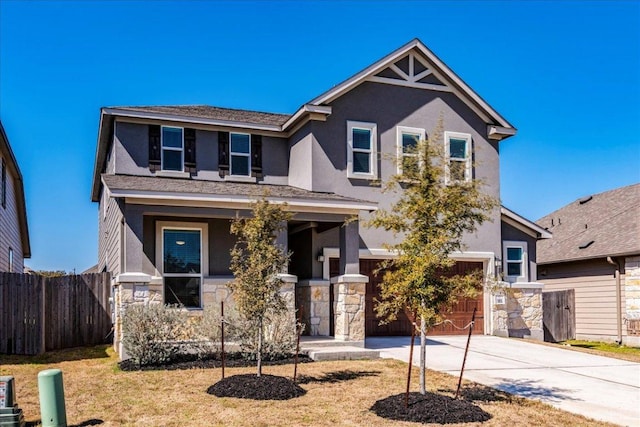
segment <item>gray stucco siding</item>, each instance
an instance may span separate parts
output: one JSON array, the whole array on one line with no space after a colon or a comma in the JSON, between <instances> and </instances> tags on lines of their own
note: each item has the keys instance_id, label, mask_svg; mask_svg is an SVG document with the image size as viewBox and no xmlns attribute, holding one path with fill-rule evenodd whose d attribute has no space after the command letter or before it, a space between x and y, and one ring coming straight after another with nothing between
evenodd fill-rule
<instances>
[{"instance_id":1,"label":"gray stucco siding","mask_svg":"<svg viewBox=\"0 0 640 427\"><path fill-rule=\"evenodd\" d=\"M347 121L358 121L376 123L378 133L378 177L384 181L396 172L396 164L390 159L397 154L397 125L425 129L427 136L434 131L438 123L439 117L443 118L444 131L453 131L471 134L474 148L474 179L479 179L486 183L485 192L499 200L499 163L497 143L486 139L486 123L453 94L448 93L366 82L331 103L332 111L325 122L312 122L309 127L313 134L311 190L333 192L346 196L378 202L380 208L388 209L395 200L391 194L382 194L379 186L371 186L371 181L347 178ZM483 224L474 235L465 237L466 250L500 253L500 233L499 208L491 214L494 221ZM361 226L360 232L364 245L369 248L378 248L393 238L389 234ZM290 165L303 161L292 149ZM296 186L293 173L290 177L290 184ZM300 142L306 139L299 136Z\"/></svg>"},{"instance_id":2,"label":"gray stucco siding","mask_svg":"<svg viewBox=\"0 0 640 427\"><path fill-rule=\"evenodd\" d=\"M528 271L529 273L529 281L537 281L537 265L536 261L537 257L536 250L536 244L537 240L528 234L504 222L501 222L501 227L502 241L510 241L527 242ZM505 260L503 260L503 269L506 265ZM502 259L504 255L500 254L500 258Z\"/></svg>"},{"instance_id":3,"label":"gray stucco siding","mask_svg":"<svg viewBox=\"0 0 640 427\"><path fill-rule=\"evenodd\" d=\"M6 207L0 206L0 271L9 271L9 249L11 248L13 255L12 271L18 273L22 273L24 268L22 238L20 228L19 215L17 206L16 181L15 177L11 173L7 165L6 174ZM4 159L7 164L11 159Z\"/></svg>"},{"instance_id":4,"label":"gray stucco siding","mask_svg":"<svg viewBox=\"0 0 640 427\"><path fill-rule=\"evenodd\" d=\"M125 122L118 121L115 126L114 145L113 167L108 167L107 173L144 176L153 176L154 172L149 170L148 124ZM288 184L288 143L286 139L267 136L262 137L262 161L263 177L260 181L271 184ZM196 179L220 181L224 178L219 177L218 166L218 131L196 129L196 173L191 178Z\"/></svg>"}]
</instances>

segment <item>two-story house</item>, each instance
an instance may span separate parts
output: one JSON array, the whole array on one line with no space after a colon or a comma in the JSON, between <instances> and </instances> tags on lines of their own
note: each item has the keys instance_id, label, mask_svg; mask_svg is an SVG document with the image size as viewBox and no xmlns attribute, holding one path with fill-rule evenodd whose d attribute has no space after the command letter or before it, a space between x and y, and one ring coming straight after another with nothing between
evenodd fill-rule
<instances>
[{"instance_id":1,"label":"two-story house","mask_svg":"<svg viewBox=\"0 0 640 427\"><path fill-rule=\"evenodd\" d=\"M4 129L0 121L0 272L6 272L23 273L24 267L24 258L30 258L31 253L24 190L22 175Z\"/></svg>"},{"instance_id":2,"label":"two-story house","mask_svg":"<svg viewBox=\"0 0 640 427\"><path fill-rule=\"evenodd\" d=\"M517 133L514 127L492 108L422 43L415 39L307 103L292 114L278 114L203 106L104 107L101 113L91 199L99 204L99 270L113 273L116 302L157 300L197 309L228 298L229 262L234 239L229 230L231 217L247 214L251 202L264 195L275 204L285 202L294 216L278 241L294 253L284 279L303 309L309 333L363 342L365 335L404 334L410 327L406 319L380 327L372 309L378 280L373 273L378 260L394 256L382 247L395 237L383 231L360 226L373 210L390 207L395 196L381 192L381 184L398 170L392 156L407 156L413 140L427 137L442 116L446 149L450 180L484 180L486 192L499 200L499 142ZM458 271L480 268L490 278L503 257L514 282L535 281L535 258L527 258L527 248L535 252L535 244L525 242L530 237L538 238L546 231L508 210L496 208L490 221L465 238L466 251L455 254ZM453 316L461 324L468 323L473 307L481 309L477 332L494 332L493 316L482 316L482 307L492 307L491 296L486 292L476 300L462 302ZM502 250L503 218L514 235L529 236ZM452 327L439 332L456 332Z\"/></svg>"}]
</instances>

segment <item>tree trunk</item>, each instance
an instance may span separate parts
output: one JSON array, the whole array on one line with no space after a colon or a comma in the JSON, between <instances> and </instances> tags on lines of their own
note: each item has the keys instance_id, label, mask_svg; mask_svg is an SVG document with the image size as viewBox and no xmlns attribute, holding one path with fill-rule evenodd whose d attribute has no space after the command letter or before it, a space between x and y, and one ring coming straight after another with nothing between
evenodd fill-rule
<instances>
[{"instance_id":1,"label":"tree trunk","mask_svg":"<svg viewBox=\"0 0 640 427\"><path fill-rule=\"evenodd\" d=\"M258 335L257 358L257 376L260 377L262 373L262 356L263 334L263 319L261 318L258 322Z\"/></svg>"},{"instance_id":2,"label":"tree trunk","mask_svg":"<svg viewBox=\"0 0 640 427\"><path fill-rule=\"evenodd\" d=\"M426 337L425 320L424 316L421 316L420 327L420 389L420 393L425 396L426 393Z\"/></svg>"}]
</instances>

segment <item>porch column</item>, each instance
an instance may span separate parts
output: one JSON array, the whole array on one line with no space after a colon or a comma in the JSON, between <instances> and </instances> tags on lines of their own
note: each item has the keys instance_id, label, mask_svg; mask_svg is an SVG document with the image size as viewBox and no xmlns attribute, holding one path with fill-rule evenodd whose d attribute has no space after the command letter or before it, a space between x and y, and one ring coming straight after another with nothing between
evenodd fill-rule
<instances>
[{"instance_id":1,"label":"porch column","mask_svg":"<svg viewBox=\"0 0 640 427\"><path fill-rule=\"evenodd\" d=\"M360 274L359 263L359 223L356 219L345 223L340 228L340 247L339 276L330 278L334 286L334 300L335 308L334 334L336 340L348 341L358 346L364 346L365 332L365 305L366 283L368 283L368 277Z\"/></svg>"},{"instance_id":2,"label":"porch column","mask_svg":"<svg viewBox=\"0 0 640 427\"><path fill-rule=\"evenodd\" d=\"M144 256L143 241L143 216L141 212L130 209L126 205L124 219L124 242L122 243L124 248L124 264L121 270L126 273L142 273L143 269L143 260Z\"/></svg>"}]
</instances>

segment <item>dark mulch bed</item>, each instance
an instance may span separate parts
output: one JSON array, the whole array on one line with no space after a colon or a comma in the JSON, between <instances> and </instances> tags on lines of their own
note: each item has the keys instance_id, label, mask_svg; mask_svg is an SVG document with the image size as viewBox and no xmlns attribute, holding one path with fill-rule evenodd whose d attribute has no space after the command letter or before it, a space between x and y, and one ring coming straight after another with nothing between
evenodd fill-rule
<instances>
[{"instance_id":1,"label":"dark mulch bed","mask_svg":"<svg viewBox=\"0 0 640 427\"><path fill-rule=\"evenodd\" d=\"M207 389L207 393L219 397L232 397L259 400L286 400L298 397L303 395L307 392L290 379L281 376L265 375L258 376L254 374L244 374L227 377L218 382Z\"/></svg>"},{"instance_id":2,"label":"dark mulch bed","mask_svg":"<svg viewBox=\"0 0 640 427\"><path fill-rule=\"evenodd\" d=\"M199 357L195 355L181 355L166 363L159 365L147 365L140 367L131 359L125 360L118 363L120 369L124 371L153 370L181 370L196 369L219 368L222 366L221 360L219 355L215 354L204 357ZM225 355L225 367L247 367L256 366L256 361L247 359L240 353L230 353ZM262 361L263 366L269 366L293 364L296 359L292 356L282 358ZM298 359L298 363L309 363L314 361L307 356L299 355Z\"/></svg>"},{"instance_id":3,"label":"dark mulch bed","mask_svg":"<svg viewBox=\"0 0 640 427\"><path fill-rule=\"evenodd\" d=\"M457 400L447 396L428 392L425 396L415 392L409 394L409 406L405 409L405 393L398 394L377 401L370 409L380 417L394 420L424 423L451 424L458 423L484 422L490 419L491 415L469 401L463 400Z\"/></svg>"}]
</instances>

